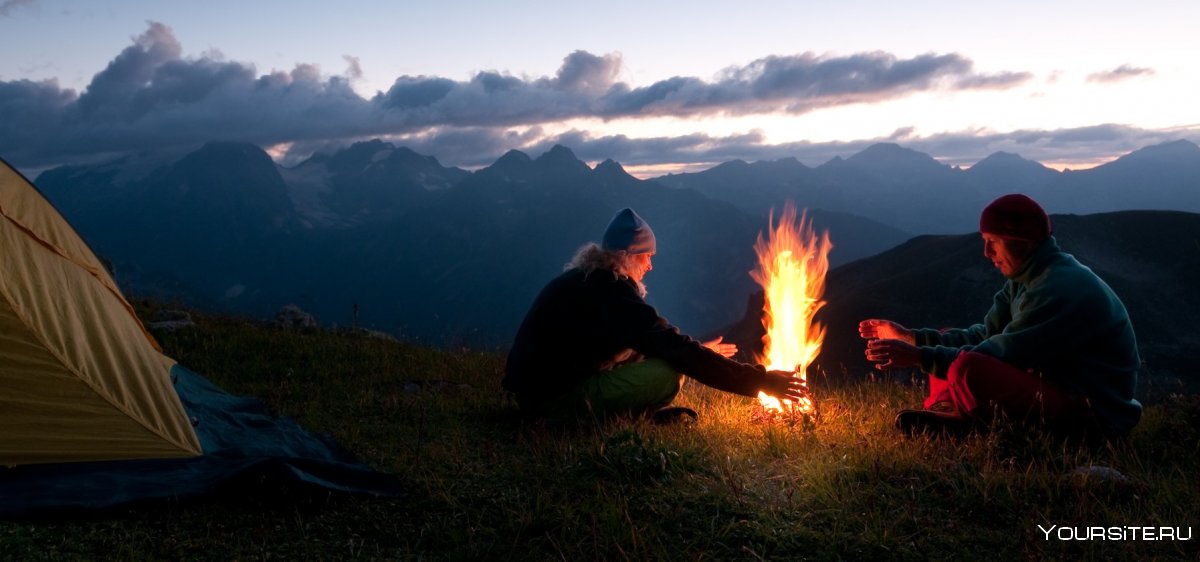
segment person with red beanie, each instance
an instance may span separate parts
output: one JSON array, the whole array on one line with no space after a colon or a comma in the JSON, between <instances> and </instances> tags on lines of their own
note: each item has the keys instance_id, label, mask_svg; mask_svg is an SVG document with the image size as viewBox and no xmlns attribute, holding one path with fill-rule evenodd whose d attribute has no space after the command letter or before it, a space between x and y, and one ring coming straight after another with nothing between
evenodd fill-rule
<instances>
[{"instance_id":1,"label":"person with red beanie","mask_svg":"<svg viewBox=\"0 0 1200 562\"><path fill-rule=\"evenodd\" d=\"M918 367L929 375L930 392L922 410L902 410L895 421L900 428L912 432L924 430L966 431L1000 418L1040 426L1059 436L1115 437L1127 434L1139 421L1143 407L1134 397L1140 360L1132 324L1122 301L1094 272L1060 249L1053 235L1050 218L1036 201L1022 194L1008 194L990 203L980 215L980 231L984 244L984 254L1007 279L982 322L964 329L910 329L890 320L870 319L860 322L860 335L868 341L866 357L882 368Z\"/></svg>"}]
</instances>

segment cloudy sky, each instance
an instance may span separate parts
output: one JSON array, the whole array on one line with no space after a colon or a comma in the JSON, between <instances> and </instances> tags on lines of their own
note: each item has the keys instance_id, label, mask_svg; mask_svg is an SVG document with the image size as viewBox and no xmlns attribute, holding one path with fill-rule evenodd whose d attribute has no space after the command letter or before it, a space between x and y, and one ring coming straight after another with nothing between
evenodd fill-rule
<instances>
[{"instance_id":1,"label":"cloudy sky","mask_svg":"<svg viewBox=\"0 0 1200 562\"><path fill-rule=\"evenodd\" d=\"M382 138L468 169L487 165L511 148L537 155L559 142L587 161L613 158L638 175L700 169L735 157L751 161L793 157L814 166L881 141L896 142L954 165L968 166L998 150L1013 152L1057 168L1091 167L1147 145L1180 139L1200 142L1199 2L1193 0L972 2L931 0L754 1L460 2L316 1L0 0L0 156L23 170L100 159L131 150L194 145L214 139L259 143L285 164L356 140Z\"/></svg>"}]
</instances>

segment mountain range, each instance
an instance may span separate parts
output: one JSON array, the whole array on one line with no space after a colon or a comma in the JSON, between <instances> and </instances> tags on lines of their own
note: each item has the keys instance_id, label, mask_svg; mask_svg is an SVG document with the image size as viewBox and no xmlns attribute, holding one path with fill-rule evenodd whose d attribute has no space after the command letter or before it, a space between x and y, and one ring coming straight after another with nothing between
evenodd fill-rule
<instances>
[{"instance_id":1,"label":"mountain range","mask_svg":"<svg viewBox=\"0 0 1200 562\"><path fill-rule=\"evenodd\" d=\"M349 325L355 317L361 326L428 343L505 346L534 296L584 242L598 239L612 214L631 206L652 225L660 246L649 278L650 301L687 333L709 333L738 320L756 287L748 274L755 261L752 246L770 214L789 199L806 208L817 228L831 231L834 267L884 252L917 234L974 232L979 209L995 196L1021 190L1043 201L1051 212L1099 212L1133 207L1200 211L1200 148L1185 141L1145 148L1097 169L1060 173L1014 155L997 153L966 170L943 166L930 157L892 144L875 145L851 157L809 168L794 160L747 163L734 160L699 173L638 180L611 159L591 167L560 145L535 158L514 150L474 172L442 165L436 158L376 140L315 156L291 168L280 167L259 146L215 141L185 154L143 153L99 164L62 166L42 172L34 181L114 269L116 277L131 294L178 300L199 307L268 317L285 304L297 304L324 324Z\"/></svg>"},{"instance_id":2,"label":"mountain range","mask_svg":"<svg viewBox=\"0 0 1200 562\"><path fill-rule=\"evenodd\" d=\"M1010 153L996 152L965 170L940 164L928 155L889 143L876 144L846 159L836 158L816 167L808 167L793 159L748 163L735 159L699 173L662 176L654 181L672 187L693 189L711 198L729 202L750 213L760 215L783 199L791 199L806 207L849 213L875 220L915 234L949 234L975 231L979 210L998 195L1020 191L1038 200L1049 213L1082 214L1138 209L1200 211L1200 146L1182 140L1144 148L1092 169L1060 172Z\"/></svg>"}]
</instances>

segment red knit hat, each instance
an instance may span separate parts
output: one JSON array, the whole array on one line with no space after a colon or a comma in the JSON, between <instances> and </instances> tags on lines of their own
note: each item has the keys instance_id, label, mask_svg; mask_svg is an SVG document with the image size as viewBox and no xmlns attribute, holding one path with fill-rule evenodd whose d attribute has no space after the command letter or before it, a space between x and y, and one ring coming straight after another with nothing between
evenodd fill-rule
<instances>
[{"instance_id":1,"label":"red knit hat","mask_svg":"<svg viewBox=\"0 0 1200 562\"><path fill-rule=\"evenodd\" d=\"M1012 239L1040 242L1049 238L1052 232L1050 219L1044 210L1036 201L1022 194L1008 194L998 198L985 207L980 218L980 232Z\"/></svg>"}]
</instances>

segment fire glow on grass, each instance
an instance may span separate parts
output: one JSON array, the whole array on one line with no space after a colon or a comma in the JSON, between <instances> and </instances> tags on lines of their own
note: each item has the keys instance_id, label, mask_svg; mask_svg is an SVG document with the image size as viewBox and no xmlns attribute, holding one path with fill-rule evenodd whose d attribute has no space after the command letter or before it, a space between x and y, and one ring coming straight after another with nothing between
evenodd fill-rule
<instances>
[{"instance_id":1,"label":"fire glow on grass","mask_svg":"<svg viewBox=\"0 0 1200 562\"><path fill-rule=\"evenodd\" d=\"M829 263L828 254L832 247L827 230L818 237L804 213L798 220L795 205L788 201L777 224L773 224L773 213L768 225L769 231L767 240L760 234L754 247L758 257L758 268L750 274L765 290L763 322L765 329L763 356L758 360L770 370L790 371L807 383L807 368L819 353L824 337L824 327L814 322L815 313L826 303L822 300ZM807 397L795 405L786 399L782 405L778 399L759 392L759 401L768 412L797 411L801 413L811 413L814 405Z\"/></svg>"}]
</instances>

